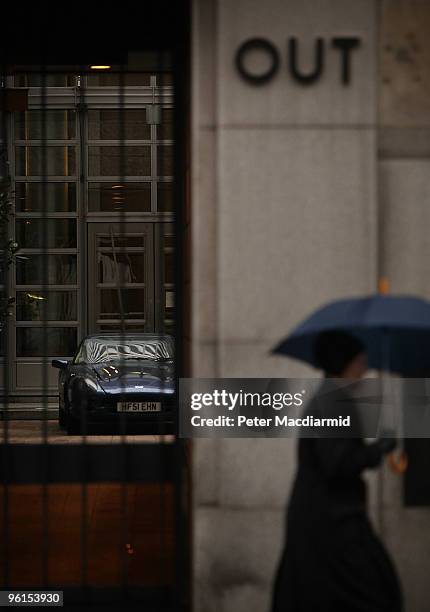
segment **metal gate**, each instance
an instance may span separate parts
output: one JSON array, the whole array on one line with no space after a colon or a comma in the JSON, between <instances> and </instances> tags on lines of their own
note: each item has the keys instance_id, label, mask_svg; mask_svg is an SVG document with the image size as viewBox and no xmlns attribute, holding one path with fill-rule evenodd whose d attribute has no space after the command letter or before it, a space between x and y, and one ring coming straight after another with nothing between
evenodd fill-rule
<instances>
[{"instance_id":1,"label":"metal gate","mask_svg":"<svg viewBox=\"0 0 430 612\"><path fill-rule=\"evenodd\" d=\"M0 590L64 591L64 605L81 609L93 606L155 610L186 610L190 608L188 533L188 452L184 441L178 439L176 390L173 428L160 421L144 434L127 424L127 415L121 415L120 427L108 433L83 429L82 435L68 435L58 427L56 372L51 366L51 359L71 359L81 339L91 332L117 331L124 343L131 332L157 332L175 336L175 382L185 371L186 320L183 305L184 271L182 241L186 234L187 128L187 51L188 5L184 2L172 7L167 4L144 14L148 35L140 50L130 49L128 39L136 41L134 15L111 16L110 27L119 21L123 26L117 45L82 44L75 54L60 45L52 58L43 17L37 20L41 38L30 37L19 46L6 34L3 40L1 82L1 175L0 232L2 241L1 320L2 378L0 486ZM161 50L153 32L163 30ZM33 28L30 14L24 27ZM96 55L107 60L90 62Z\"/></svg>"}]
</instances>

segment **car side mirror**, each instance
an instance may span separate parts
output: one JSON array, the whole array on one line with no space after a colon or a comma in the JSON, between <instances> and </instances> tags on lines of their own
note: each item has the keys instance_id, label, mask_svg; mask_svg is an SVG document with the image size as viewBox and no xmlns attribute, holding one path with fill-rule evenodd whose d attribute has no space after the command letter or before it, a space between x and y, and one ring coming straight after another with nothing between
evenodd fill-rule
<instances>
[{"instance_id":1,"label":"car side mirror","mask_svg":"<svg viewBox=\"0 0 430 612\"><path fill-rule=\"evenodd\" d=\"M64 360L57 359L53 359L51 363L52 367L60 369L66 369L68 366L68 361Z\"/></svg>"}]
</instances>

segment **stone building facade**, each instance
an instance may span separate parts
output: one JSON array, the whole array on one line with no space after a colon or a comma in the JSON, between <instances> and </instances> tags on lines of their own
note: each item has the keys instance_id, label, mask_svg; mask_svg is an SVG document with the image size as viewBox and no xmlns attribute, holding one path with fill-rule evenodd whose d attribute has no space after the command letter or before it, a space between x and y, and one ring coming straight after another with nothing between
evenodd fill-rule
<instances>
[{"instance_id":1,"label":"stone building facade","mask_svg":"<svg viewBox=\"0 0 430 612\"><path fill-rule=\"evenodd\" d=\"M194 377L282 377L307 375L311 371L297 363L268 355L273 344L314 308L334 298L376 292L379 278L387 276L392 293L412 293L430 298L429 268L430 242L427 221L430 215L430 70L430 3L422 0L254 0L194 0L192 17L192 264L192 373ZM195 610L202 612L260 612L268 609L272 581L283 538L284 509L295 468L295 449L292 440L222 440L197 440L194 444L193 548ZM369 475L371 513L378 531L395 558L405 590L408 611L424 612L430 605L430 594L427 584L427 552L430 548L430 509L404 506L402 478L385 469L378 475ZM243 62L246 72L260 77L280 65L266 82L254 85L239 74L235 60L242 42L262 37L270 46L252 45ZM296 40L296 66L302 74L313 74L318 39L322 40L323 60L318 77L305 84L291 74L291 39ZM341 37L360 41L346 56L332 41ZM341 81L346 59L350 70L348 84Z\"/></svg>"}]
</instances>

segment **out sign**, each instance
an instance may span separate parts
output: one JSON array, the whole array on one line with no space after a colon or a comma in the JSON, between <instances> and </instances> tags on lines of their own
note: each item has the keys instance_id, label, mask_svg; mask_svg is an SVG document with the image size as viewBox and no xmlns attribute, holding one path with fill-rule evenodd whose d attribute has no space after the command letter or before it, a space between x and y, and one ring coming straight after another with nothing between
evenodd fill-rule
<instances>
[{"instance_id":1,"label":"out sign","mask_svg":"<svg viewBox=\"0 0 430 612\"><path fill-rule=\"evenodd\" d=\"M311 68L305 71L300 68L300 51L298 39L293 37L287 40L287 65L289 74L294 81L302 85L309 85L317 82L324 72L328 49L335 52L339 61L339 80L344 85L348 85L352 78L352 61L353 51L357 49L361 43L360 39L356 37L334 37L327 41L317 37L313 44L313 64ZM281 54L275 45L266 38L251 38L242 43L236 53L235 64L239 73L244 80L255 85L264 85L273 79L279 71L281 62ZM267 68L260 72L251 71L247 65L247 57L256 51L266 55L269 63Z\"/></svg>"}]
</instances>

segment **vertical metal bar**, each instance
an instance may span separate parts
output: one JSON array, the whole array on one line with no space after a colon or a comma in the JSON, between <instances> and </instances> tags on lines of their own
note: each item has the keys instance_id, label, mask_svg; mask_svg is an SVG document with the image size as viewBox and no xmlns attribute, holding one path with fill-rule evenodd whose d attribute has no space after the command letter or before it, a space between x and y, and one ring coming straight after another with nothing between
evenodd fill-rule
<instances>
[{"instance_id":1,"label":"vertical metal bar","mask_svg":"<svg viewBox=\"0 0 430 612\"><path fill-rule=\"evenodd\" d=\"M42 442L44 449L44 481L42 485L42 575L43 586L47 588L49 580L49 494L47 482L48 458L48 349L48 300L44 299L42 303L42 399L43 414L41 424ZM47 254L48 242L47 213L47 197L48 153L46 142L47 138L47 68L44 61L41 68L41 97L42 101L41 118L41 126L42 154L41 159L42 191L42 211L43 219L41 236L43 253L42 258L43 263L42 278L42 295L47 296L48 277L47 272L48 261Z\"/></svg>"},{"instance_id":2,"label":"vertical metal bar","mask_svg":"<svg viewBox=\"0 0 430 612\"><path fill-rule=\"evenodd\" d=\"M127 440L126 436L127 430L127 414L126 412L121 420L121 446L124 471L123 472L123 479L120 484L121 504L121 521L122 531L120 540L121 546L120 556L121 562L121 587L123 591L124 605L127 599L128 571L129 538L128 535L129 530L127 509L128 501L127 466ZM122 62L119 69L119 138L120 184L125 184L126 179L125 136L125 117L124 113L125 101L125 67ZM125 207L121 205L119 214L120 244L125 245ZM125 344L126 332L125 313L122 304L122 299L120 303L121 313L121 343ZM125 283L124 266L121 266L119 278L120 292L122 293ZM124 390L126 377L122 377L121 380L122 393ZM121 355L121 359L125 361L125 356Z\"/></svg>"},{"instance_id":3,"label":"vertical metal bar","mask_svg":"<svg viewBox=\"0 0 430 612\"><path fill-rule=\"evenodd\" d=\"M10 381L9 376L8 350L9 340L9 325L6 317L0 330L3 337L3 374L4 378L3 399L3 423L2 452L1 457L4 477L3 482L3 502L2 506L3 516L2 524L3 562L3 587L8 587L10 583L9 553L10 549L9 516L10 516L8 475L9 441L9 417L8 419ZM8 155L9 147L9 138L6 115L6 98L2 95L0 137L2 142L0 174L5 178L5 185L7 185L8 177L10 176ZM6 228L6 220L1 230L3 234L2 257L3 279L4 287L2 293L3 303L2 307L6 308L9 292L8 249L8 240L10 224ZM2 86L6 87L6 66L2 66Z\"/></svg>"},{"instance_id":4,"label":"vertical metal bar","mask_svg":"<svg viewBox=\"0 0 430 612\"><path fill-rule=\"evenodd\" d=\"M79 82L79 101L77 105L79 132L79 165L77 169L79 173L80 196L78 202L79 207L78 212L77 229L81 248L85 244L85 248L80 249L78 272L80 276L79 285L81 313L85 312L87 308L87 254L86 243L87 239L86 222L86 212L84 208L87 198L88 183L87 178L87 132L86 79L82 75ZM81 489L81 520L80 531L81 581L84 597L88 587L88 524L89 516L88 505L87 464L87 426L85 415L81 414L83 464L85 468L82 472ZM81 75L85 72L81 67Z\"/></svg>"},{"instance_id":5,"label":"vertical metal bar","mask_svg":"<svg viewBox=\"0 0 430 612\"><path fill-rule=\"evenodd\" d=\"M174 201L175 216L174 218L175 234L174 242L175 252L175 379L178 384L179 378L185 374L184 351L184 318L189 315L184 310L184 300L182 295L185 290L184 283L184 265L183 232L187 221L185 196L186 192L186 181L184 159L186 159L188 143L188 123L189 44L190 4L187 0L174 5L178 12L176 34L173 44L173 77L175 99L174 112ZM188 607L190 584L187 534L187 523L186 508L184 508L186 467L185 463L186 451L185 441L176 437L175 444L175 497L174 501L175 513L175 594L176 610L181 611ZM179 402L176 394L175 427L176 434L179 430Z\"/></svg>"},{"instance_id":6,"label":"vertical metal bar","mask_svg":"<svg viewBox=\"0 0 430 612\"><path fill-rule=\"evenodd\" d=\"M166 536L167 518L166 490L165 473L165 425L161 419L159 427L160 441L160 454L161 472L162 478L160 484L159 498L160 514L160 576L162 585L167 589L167 540ZM157 263L158 271L158 286L154 286L157 293L154 301L159 312L155 312L155 321L158 322L159 327L156 331L165 333L165 293L164 286L165 282L164 265L164 223L159 222L155 224L156 232L156 236L154 236L154 243L157 247L159 252L154 255L159 258ZM162 101L159 94L162 90L163 82L162 78L164 66L163 65L163 57L166 53L166 50L162 48L157 55L156 77L157 81L157 91L159 99L160 111L160 121L162 121ZM155 162L157 170L156 182L157 196L158 192L159 177L165 175L164 168L164 155L159 155L158 132L157 124L154 129L157 144L155 148ZM165 151L164 147L159 150ZM154 109L152 115L155 117Z\"/></svg>"}]
</instances>

